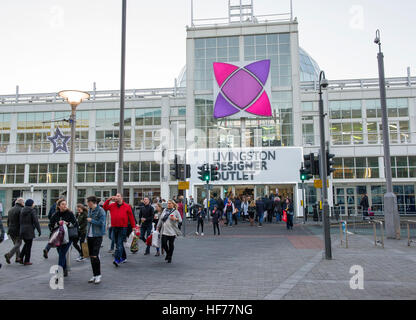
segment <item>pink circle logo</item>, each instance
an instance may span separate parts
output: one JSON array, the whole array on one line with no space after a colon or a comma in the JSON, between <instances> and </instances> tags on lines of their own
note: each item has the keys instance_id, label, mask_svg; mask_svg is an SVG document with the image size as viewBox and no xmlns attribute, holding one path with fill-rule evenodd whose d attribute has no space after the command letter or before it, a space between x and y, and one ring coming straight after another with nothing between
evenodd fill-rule
<instances>
[{"instance_id":1,"label":"pink circle logo","mask_svg":"<svg viewBox=\"0 0 416 320\"><path fill-rule=\"evenodd\" d=\"M235 114L243 110L251 114L266 117L272 117L272 110L270 101L264 87L269 77L270 71L270 60L262 60L247 65L243 67L239 67L232 64L215 62L213 66L216 81L220 89L215 103L214 114L214 118L224 118Z\"/></svg>"}]
</instances>

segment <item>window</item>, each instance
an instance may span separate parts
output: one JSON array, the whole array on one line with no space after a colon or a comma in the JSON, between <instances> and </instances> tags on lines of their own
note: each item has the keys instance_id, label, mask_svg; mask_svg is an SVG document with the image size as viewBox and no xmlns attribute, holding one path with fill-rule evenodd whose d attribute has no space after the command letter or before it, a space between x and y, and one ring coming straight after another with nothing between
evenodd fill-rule
<instances>
[{"instance_id":1,"label":"window","mask_svg":"<svg viewBox=\"0 0 416 320\"><path fill-rule=\"evenodd\" d=\"M344 101L330 101L329 103L330 115L330 119L361 119L362 117L362 112L361 101L359 100L348 100Z\"/></svg>"},{"instance_id":2,"label":"window","mask_svg":"<svg viewBox=\"0 0 416 320\"><path fill-rule=\"evenodd\" d=\"M239 37L220 37L218 38L200 38L195 40L195 49L194 53L195 61L194 81L196 90L212 90L213 86L213 62L236 62L240 61L239 50Z\"/></svg>"},{"instance_id":3,"label":"window","mask_svg":"<svg viewBox=\"0 0 416 320\"><path fill-rule=\"evenodd\" d=\"M185 106L181 106L179 107L171 107L170 110L170 116L177 116L182 117L186 116L186 108Z\"/></svg>"},{"instance_id":4,"label":"window","mask_svg":"<svg viewBox=\"0 0 416 320\"><path fill-rule=\"evenodd\" d=\"M101 151L104 150L118 150L119 144L119 130L108 130L98 131L97 129L96 134L96 140L97 150ZM131 149L131 130L129 129L124 131L124 140L125 146L124 144L125 149Z\"/></svg>"},{"instance_id":5,"label":"window","mask_svg":"<svg viewBox=\"0 0 416 320\"><path fill-rule=\"evenodd\" d=\"M315 144L314 137L314 128L313 117L311 116L304 117L306 116L302 117L302 127L303 141L303 145L313 145Z\"/></svg>"},{"instance_id":6,"label":"window","mask_svg":"<svg viewBox=\"0 0 416 320\"><path fill-rule=\"evenodd\" d=\"M120 119L120 110L118 109L110 109L106 110L98 110L96 113L96 127L98 128L102 128L107 129L113 127L119 127ZM125 112L124 119L124 123L125 127L127 127L131 126L132 109L126 109Z\"/></svg>"},{"instance_id":7,"label":"window","mask_svg":"<svg viewBox=\"0 0 416 320\"><path fill-rule=\"evenodd\" d=\"M52 116L52 112L38 112L34 113L20 113L18 114L18 118L17 129L20 130L28 130L45 129L49 129L51 128L51 124L50 120L52 119L51 114Z\"/></svg>"},{"instance_id":8,"label":"window","mask_svg":"<svg viewBox=\"0 0 416 320\"><path fill-rule=\"evenodd\" d=\"M160 130L135 130L135 149L138 150L154 150L159 148L160 146Z\"/></svg>"},{"instance_id":9,"label":"window","mask_svg":"<svg viewBox=\"0 0 416 320\"><path fill-rule=\"evenodd\" d=\"M391 161L392 177L395 178L416 178L416 156L403 156L401 157L391 157Z\"/></svg>"},{"instance_id":10,"label":"window","mask_svg":"<svg viewBox=\"0 0 416 320\"><path fill-rule=\"evenodd\" d=\"M408 98L393 98L391 99L387 99L387 112L389 118L404 117L408 117ZM367 114L367 118L381 118L382 116L381 104L379 99L374 99L372 100L367 100L366 103Z\"/></svg>"},{"instance_id":11,"label":"window","mask_svg":"<svg viewBox=\"0 0 416 320\"><path fill-rule=\"evenodd\" d=\"M330 122L330 133L333 145L342 145L359 144L363 144L363 131L362 122Z\"/></svg>"},{"instance_id":12,"label":"window","mask_svg":"<svg viewBox=\"0 0 416 320\"><path fill-rule=\"evenodd\" d=\"M76 128L79 129L85 128L84 129L90 128L89 127L90 111L86 110L82 111L77 111L76 114ZM70 118L71 112L67 111L62 111L64 112L55 112L55 121L58 120L67 120ZM66 121L62 121L62 124L60 121L58 126L61 128L70 128L70 124Z\"/></svg>"},{"instance_id":13,"label":"window","mask_svg":"<svg viewBox=\"0 0 416 320\"><path fill-rule=\"evenodd\" d=\"M301 103L302 111L305 112L312 112L314 108L313 107L313 102L303 102Z\"/></svg>"},{"instance_id":14,"label":"window","mask_svg":"<svg viewBox=\"0 0 416 320\"><path fill-rule=\"evenodd\" d=\"M29 183L35 183L33 184L44 183L67 183L67 164L29 164Z\"/></svg>"},{"instance_id":15,"label":"window","mask_svg":"<svg viewBox=\"0 0 416 320\"><path fill-rule=\"evenodd\" d=\"M161 197L160 188L135 188L134 191L134 206L138 206L139 205L141 200L145 197L150 197L148 198L152 199L156 197Z\"/></svg>"},{"instance_id":16,"label":"window","mask_svg":"<svg viewBox=\"0 0 416 320\"><path fill-rule=\"evenodd\" d=\"M103 163L76 163L76 179L78 183L104 183L115 182L115 163L111 162L105 162L107 163L101 162Z\"/></svg>"},{"instance_id":17,"label":"window","mask_svg":"<svg viewBox=\"0 0 416 320\"><path fill-rule=\"evenodd\" d=\"M372 179L379 178L379 172L378 157L361 157L359 158L334 158L334 164L333 166L335 170L333 174L333 179Z\"/></svg>"},{"instance_id":18,"label":"window","mask_svg":"<svg viewBox=\"0 0 416 320\"><path fill-rule=\"evenodd\" d=\"M148 108L144 109L136 109L135 118L135 125L138 126L160 126L161 124L161 108Z\"/></svg>"},{"instance_id":19,"label":"window","mask_svg":"<svg viewBox=\"0 0 416 320\"><path fill-rule=\"evenodd\" d=\"M415 201L415 186L413 185L394 185L393 188L393 192L396 194L399 214L412 214L412 215L416 214Z\"/></svg>"},{"instance_id":20,"label":"window","mask_svg":"<svg viewBox=\"0 0 416 320\"><path fill-rule=\"evenodd\" d=\"M24 183L24 177L25 165L21 164L0 164L0 184L20 184Z\"/></svg>"},{"instance_id":21,"label":"window","mask_svg":"<svg viewBox=\"0 0 416 320\"><path fill-rule=\"evenodd\" d=\"M124 165L124 182L160 182L160 164L155 162L125 162Z\"/></svg>"},{"instance_id":22,"label":"window","mask_svg":"<svg viewBox=\"0 0 416 320\"><path fill-rule=\"evenodd\" d=\"M288 33L284 33L280 34L270 34L266 35L244 36L244 57L245 61L250 61L267 59L271 59L271 80L272 86L278 86L285 87L290 86L292 82L291 75L291 62L290 37Z\"/></svg>"},{"instance_id":23,"label":"window","mask_svg":"<svg viewBox=\"0 0 416 320\"><path fill-rule=\"evenodd\" d=\"M50 134L50 132L17 132L17 152L22 152L26 153L35 152L49 152L51 148L51 143L47 138Z\"/></svg>"}]
</instances>

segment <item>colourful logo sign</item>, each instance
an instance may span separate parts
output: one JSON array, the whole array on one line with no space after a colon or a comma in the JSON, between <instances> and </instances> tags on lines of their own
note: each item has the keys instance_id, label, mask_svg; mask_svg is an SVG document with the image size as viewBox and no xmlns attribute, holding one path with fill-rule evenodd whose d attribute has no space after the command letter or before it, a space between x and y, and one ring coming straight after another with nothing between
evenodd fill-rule
<instances>
[{"instance_id":1,"label":"colourful logo sign","mask_svg":"<svg viewBox=\"0 0 416 320\"><path fill-rule=\"evenodd\" d=\"M213 65L215 78L219 90L216 99L214 110L214 118L220 118L229 117L243 111L255 116L268 117L272 117L272 110L270 100L265 88L269 78L270 70L270 60L262 60L240 67L232 64L215 62Z\"/></svg>"}]
</instances>

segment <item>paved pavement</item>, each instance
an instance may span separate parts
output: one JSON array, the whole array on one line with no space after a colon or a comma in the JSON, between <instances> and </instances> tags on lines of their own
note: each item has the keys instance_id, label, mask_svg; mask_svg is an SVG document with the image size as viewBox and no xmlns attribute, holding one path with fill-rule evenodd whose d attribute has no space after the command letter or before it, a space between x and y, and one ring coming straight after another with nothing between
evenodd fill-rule
<instances>
[{"instance_id":1,"label":"paved pavement","mask_svg":"<svg viewBox=\"0 0 416 320\"><path fill-rule=\"evenodd\" d=\"M203 237L189 234L184 238L177 239L172 264L166 264L163 257L154 257L154 247L150 256L143 256L144 247L142 242L138 254L128 254L128 262L118 268L113 267L111 254L107 253L109 242L107 237L101 252L103 282L98 285L86 283L92 275L89 261L79 263L75 261L76 251L72 250L72 269L64 284L64 290L52 290L49 286L50 277L49 270L52 265L57 264L58 257L55 249L51 249L48 260L42 258L42 250L46 243L45 236L34 241L32 252L32 266L24 266L15 264L7 265L4 260L4 254L11 246L10 240L0 244L0 260L3 264L0 274L0 299L192 299L235 299L239 300L256 299L386 299L416 299L416 246L407 247L407 241L386 240L385 249L375 247L370 236L350 235L348 250L339 246L338 232L333 234L333 261L322 260L323 246L322 237L316 227L296 224L293 231L287 231L283 224L264 224L263 228L251 227L246 224L230 227L224 227L220 236L213 236L212 226L206 225L206 233ZM364 290L351 290L349 283L352 276L349 271L352 265L361 265L364 271ZM187 233L194 232L196 226L187 224Z\"/></svg>"}]
</instances>

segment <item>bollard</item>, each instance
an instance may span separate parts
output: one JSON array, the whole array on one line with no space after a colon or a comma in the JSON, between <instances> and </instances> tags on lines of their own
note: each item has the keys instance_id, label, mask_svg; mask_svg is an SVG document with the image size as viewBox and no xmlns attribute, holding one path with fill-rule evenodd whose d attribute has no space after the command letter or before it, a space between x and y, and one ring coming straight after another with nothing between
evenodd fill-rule
<instances>
[{"instance_id":1,"label":"bollard","mask_svg":"<svg viewBox=\"0 0 416 320\"><path fill-rule=\"evenodd\" d=\"M411 223L407 222L407 227L408 241L408 245L409 247L411 243L410 238L410 224Z\"/></svg>"},{"instance_id":2,"label":"bollard","mask_svg":"<svg viewBox=\"0 0 416 320\"><path fill-rule=\"evenodd\" d=\"M376 247L377 245L377 240L376 229L376 225L377 224L373 223L374 238L374 243Z\"/></svg>"},{"instance_id":3,"label":"bollard","mask_svg":"<svg viewBox=\"0 0 416 320\"><path fill-rule=\"evenodd\" d=\"M345 234L346 248L348 248L348 225L346 220L345 225Z\"/></svg>"},{"instance_id":4,"label":"bollard","mask_svg":"<svg viewBox=\"0 0 416 320\"><path fill-rule=\"evenodd\" d=\"M384 248L384 228L382 220L380 223L381 233L382 244L382 248Z\"/></svg>"}]
</instances>

